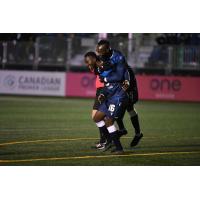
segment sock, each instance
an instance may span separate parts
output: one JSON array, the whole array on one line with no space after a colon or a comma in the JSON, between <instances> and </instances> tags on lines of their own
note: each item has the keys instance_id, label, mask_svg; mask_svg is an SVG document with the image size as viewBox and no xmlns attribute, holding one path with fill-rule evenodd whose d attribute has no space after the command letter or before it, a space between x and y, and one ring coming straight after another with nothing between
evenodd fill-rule
<instances>
[{"instance_id":1,"label":"sock","mask_svg":"<svg viewBox=\"0 0 200 200\"><path fill-rule=\"evenodd\" d=\"M115 145L117 150L123 150L123 148L120 141L118 134L118 131L114 131L116 132L111 133L111 138Z\"/></svg>"},{"instance_id":2,"label":"sock","mask_svg":"<svg viewBox=\"0 0 200 200\"><path fill-rule=\"evenodd\" d=\"M117 119L116 121L119 128L119 130L121 130L125 129L124 124L122 119Z\"/></svg>"},{"instance_id":3,"label":"sock","mask_svg":"<svg viewBox=\"0 0 200 200\"><path fill-rule=\"evenodd\" d=\"M105 122L103 121L99 121L101 122L97 122L96 124L99 129L100 135L100 143L104 143L105 141L110 142L111 140L109 133L106 126L105 127Z\"/></svg>"},{"instance_id":4,"label":"sock","mask_svg":"<svg viewBox=\"0 0 200 200\"><path fill-rule=\"evenodd\" d=\"M102 135L102 140L99 142L103 143L107 141L109 143L111 140L110 135L108 131L106 126L102 126L104 127L99 127L99 129Z\"/></svg>"},{"instance_id":5,"label":"sock","mask_svg":"<svg viewBox=\"0 0 200 200\"><path fill-rule=\"evenodd\" d=\"M123 150L123 148L120 141L118 133L118 131L114 125L113 125L109 127L108 126L108 131L110 135L112 140L114 143L117 150Z\"/></svg>"},{"instance_id":6,"label":"sock","mask_svg":"<svg viewBox=\"0 0 200 200\"><path fill-rule=\"evenodd\" d=\"M140 134L140 126L138 116L138 114L134 115L136 116L131 117L131 121L133 126L135 130L135 134L138 135Z\"/></svg>"},{"instance_id":7,"label":"sock","mask_svg":"<svg viewBox=\"0 0 200 200\"><path fill-rule=\"evenodd\" d=\"M101 127L99 128L100 138L100 143L102 143L106 142L106 138L104 132L104 126L103 128Z\"/></svg>"}]
</instances>

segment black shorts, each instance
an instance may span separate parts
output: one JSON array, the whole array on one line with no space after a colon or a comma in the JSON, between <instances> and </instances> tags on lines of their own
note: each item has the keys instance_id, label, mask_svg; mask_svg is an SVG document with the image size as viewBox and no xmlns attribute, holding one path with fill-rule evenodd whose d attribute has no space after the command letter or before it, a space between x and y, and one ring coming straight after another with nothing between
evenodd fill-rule
<instances>
[{"instance_id":1,"label":"black shorts","mask_svg":"<svg viewBox=\"0 0 200 200\"><path fill-rule=\"evenodd\" d=\"M138 92L137 81L135 77L134 73L132 69L127 69L129 70L130 80L130 86L127 92L129 97L129 101L128 103L127 110L131 110L131 109L138 100Z\"/></svg>"},{"instance_id":2,"label":"black shorts","mask_svg":"<svg viewBox=\"0 0 200 200\"><path fill-rule=\"evenodd\" d=\"M100 105L99 100L98 102L98 97L100 94L103 88L97 88L96 93L96 95L93 106L93 110L98 110Z\"/></svg>"},{"instance_id":3,"label":"black shorts","mask_svg":"<svg viewBox=\"0 0 200 200\"><path fill-rule=\"evenodd\" d=\"M135 77L135 75L132 69L128 69L130 77L130 86L127 92L128 92L129 96L129 100L130 104L135 104L138 100L138 92L137 81Z\"/></svg>"},{"instance_id":4,"label":"black shorts","mask_svg":"<svg viewBox=\"0 0 200 200\"><path fill-rule=\"evenodd\" d=\"M134 107L134 103L135 105L138 100L138 95L133 92L129 92L129 98L127 106L127 111L129 111L133 109Z\"/></svg>"},{"instance_id":5,"label":"black shorts","mask_svg":"<svg viewBox=\"0 0 200 200\"><path fill-rule=\"evenodd\" d=\"M130 90L132 91L128 91L129 101L130 103L135 104L138 100L138 91L136 90Z\"/></svg>"}]
</instances>

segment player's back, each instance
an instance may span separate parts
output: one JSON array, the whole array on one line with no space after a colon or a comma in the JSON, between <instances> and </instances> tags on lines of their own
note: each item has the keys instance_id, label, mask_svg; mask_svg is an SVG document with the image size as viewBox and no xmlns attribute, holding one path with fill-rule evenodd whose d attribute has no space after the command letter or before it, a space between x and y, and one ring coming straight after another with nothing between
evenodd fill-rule
<instances>
[{"instance_id":1,"label":"player's back","mask_svg":"<svg viewBox=\"0 0 200 200\"><path fill-rule=\"evenodd\" d=\"M111 56L108 58L106 58L103 60L104 64L104 69L108 69L100 74L100 76L104 77L104 80L106 80L105 89L106 93L110 96L123 94L125 92L123 91L122 90L122 84L124 80L124 76L125 72L127 69L127 64L125 58L121 52L116 50L112 50Z\"/></svg>"},{"instance_id":2,"label":"player's back","mask_svg":"<svg viewBox=\"0 0 200 200\"><path fill-rule=\"evenodd\" d=\"M109 58L110 62L114 65L120 62L121 61L125 62L124 61L126 62L125 56L119 51L114 49L112 51L111 57Z\"/></svg>"}]
</instances>

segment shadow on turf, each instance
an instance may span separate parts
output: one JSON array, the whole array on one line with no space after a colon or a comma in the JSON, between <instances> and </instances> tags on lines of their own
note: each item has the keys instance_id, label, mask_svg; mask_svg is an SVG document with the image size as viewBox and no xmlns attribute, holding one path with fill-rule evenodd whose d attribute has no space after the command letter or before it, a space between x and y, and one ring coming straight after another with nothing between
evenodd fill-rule
<instances>
[{"instance_id":1,"label":"shadow on turf","mask_svg":"<svg viewBox=\"0 0 200 200\"><path fill-rule=\"evenodd\" d=\"M152 149L168 148L185 148L183 147L187 148L198 147L200 148L200 144L193 144L189 145L169 145L155 146L142 147L142 146L137 147L133 147L125 148L125 150L141 150L150 149L154 148Z\"/></svg>"}]
</instances>

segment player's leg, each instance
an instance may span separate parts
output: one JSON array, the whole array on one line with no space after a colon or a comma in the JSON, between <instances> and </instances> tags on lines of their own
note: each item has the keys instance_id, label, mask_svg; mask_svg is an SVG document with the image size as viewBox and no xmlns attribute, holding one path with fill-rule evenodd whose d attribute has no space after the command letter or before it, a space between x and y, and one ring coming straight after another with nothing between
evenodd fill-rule
<instances>
[{"instance_id":1,"label":"player's leg","mask_svg":"<svg viewBox=\"0 0 200 200\"><path fill-rule=\"evenodd\" d=\"M115 107L119 110L116 110L116 114L115 114L117 118L116 118L115 122L116 121L119 128L119 133L120 137L127 134L128 133L124 125L123 120L126 110L129 100L127 95L123 95L124 97L120 99L121 105L122 106L117 106Z\"/></svg>"},{"instance_id":2,"label":"player's leg","mask_svg":"<svg viewBox=\"0 0 200 200\"><path fill-rule=\"evenodd\" d=\"M115 149L111 152L116 153L121 153L123 152L123 148L120 141L120 136L121 136L119 132L114 124L114 121L117 119L122 119L124 115L126 108L128 99L126 93L123 92L125 91L120 91L116 94L118 95L113 96L113 98L109 99L108 103L107 118L108 118L106 121L107 128L112 140L113 141L115 145Z\"/></svg>"},{"instance_id":3,"label":"player's leg","mask_svg":"<svg viewBox=\"0 0 200 200\"><path fill-rule=\"evenodd\" d=\"M102 146L102 144L106 143L106 138L104 134L101 130L100 128L99 130L100 138L98 142L96 144L96 148L99 148L97 147ZM93 111L92 109L92 119L94 119L94 117L97 111L95 108Z\"/></svg>"},{"instance_id":4,"label":"player's leg","mask_svg":"<svg viewBox=\"0 0 200 200\"><path fill-rule=\"evenodd\" d=\"M132 147L137 145L142 137L143 137L143 133L142 135L140 128L139 119L136 109L135 110L134 105L138 100L138 92L137 81L134 74L132 69L130 67L129 71L130 79L130 88L128 92L129 100L127 108L128 114L129 112L131 122L135 130L135 135L133 141L132 140L131 145Z\"/></svg>"},{"instance_id":5,"label":"player's leg","mask_svg":"<svg viewBox=\"0 0 200 200\"><path fill-rule=\"evenodd\" d=\"M106 143L110 143L111 141L110 136L107 129L104 119L106 115L104 112L98 111L97 111L94 116L93 119L99 129L99 132L102 133L103 137L105 137ZM104 143L100 143L100 145L96 148L100 149L104 149L105 148L105 144Z\"/></svg>"},{"instance_id":6,"label":"player's leg","mask_svg":"<svg viewBox=\"0 0 200 200\"><path fill-rule=\"evenodd\" d=\"M131 122L135 130L135 134L134 138L131 143L131 147L133 147L137 145L143 136L143 134L141 132L139 120L138 114L134 106L134 104L129 104L129 107L128 105L127 110L130 116Z\"/></svg>"},{"instance_id":7,"label":"player's leg","mask_svg":"<svg viewBox=\"0 0 200 200\"><path fill-rule=\"evenodd\" d=\"M123 119L116 119L117 124L119 128L119 130L124 130L125 128L123 121Z\"/></svg>"},{"instance_id":8,"label":"player's leg","mask_svg":"<svg viewBox=\"0 0 200 200\"><path fill-rule=\"evenodd\" d=\"M114 119L110 118L106 118L106 121L105 119L107 127L110 137L113 142L115 146L115 150L114 148L111 152L117 154L118 154L123 152L123 148L120 141L119 133L115 125L114 124ZM111 147L109 146L106 148L108 149Z\"/></svg>"},{"instance_id":9,"label":"player's leg","mask_svg":"<svg viewBox=\"0 0 200 200\"><path fill-rule=\"evenodd\" d=\"M119 128L119 135L122 136L127 134L128 133L124 125L123 120L125 112L124 112L123 116L120 118L116 119L117 124Z\"/></svg>"},{"instance_id":10,"label":"player's leg","mask_svg":"<svg viewBox=\"0 0 200 200\"><path fill-rule=\"evenodd\" d=\"M96 109L93 109L91 114L92 118L93 119L97 111Z\"/></svg>"},{"instance_id":11,"label":"player's leg","mask_svg":"<svg viewBox=\"0 0 200 200\"><path fill-rule=\"evenodd\" d=\"M98 88L96 92L96 96L94 101L92 113L92 119L93 119L101 104L100 103L98 100L98 97L100 93L101 89ZM100 137L98 142L97 142L95 146L97 147L95 148L102 148L102 147L106 141L106 138L103 132L99 129L99 133Z\"/></svg>"}]
</instances>

